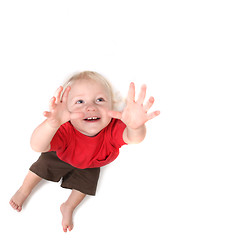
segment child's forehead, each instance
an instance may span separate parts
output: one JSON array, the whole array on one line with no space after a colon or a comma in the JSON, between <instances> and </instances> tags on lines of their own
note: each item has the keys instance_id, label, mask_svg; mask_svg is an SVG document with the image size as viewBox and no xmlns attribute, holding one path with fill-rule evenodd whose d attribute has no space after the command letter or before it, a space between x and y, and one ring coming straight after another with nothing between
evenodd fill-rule
<instances>
[{"instance_id":1,"label":"child's forehead","mask_svg":"<svg viewBox=\"0 0 235 240\"><path fill-rule=\"evenodd\" d=\"M102 82L98 80L92 79L76 79L72 81L70 85L71 89L71 93L78 93L85 94L84 90L88 93L97 92L101 92L105 94L110 94L110 92L107 86Z\"/></svg>"},{"instance_id":2,"label":"child's forehead","mask_svg":"<svg viewBox=\"0 0 235 240\"><path fill-rule=\"evenodd\" d=\"M91 88L89 87L98 88L96 87L103 88L105 90L106 90L105 85L101 82L97 80L91 79L77 79L76 81L76 79L72 81L70 85L71 87L71 89L75 87L79 87L79 86L83 88Z\"/></svg>"}]
</instances>

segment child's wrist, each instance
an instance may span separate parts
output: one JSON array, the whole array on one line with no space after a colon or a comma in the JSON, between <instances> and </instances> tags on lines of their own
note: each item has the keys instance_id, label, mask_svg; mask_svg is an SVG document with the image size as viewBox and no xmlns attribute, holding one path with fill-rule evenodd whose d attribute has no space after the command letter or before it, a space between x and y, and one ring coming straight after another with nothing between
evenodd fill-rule
<instances>
[{"instance_id":1,"label":"child's wrist","mask_svg":"<svg viewBox=\"0 0 235 240\"><path fill-rule=\"evenodd\" d=\"M146 132L146 126L144 125L139 126L141 127L135 128L131 128L127 126L127 131L129 132L129 136L130 135L136 136L134 137L141 136L139 137L145 136Z\"/></svg>"},{"instance_id":2,"label":"child's wrist","mask_svg":"<svg viewBox=\"0 0 235 240\"><path fill-rule=\"evenodd\" d=\"M146 129L145 124L144 124L140 126L135 128L131 127L128 125L126 125L127 129L131 131L138 131L145 130Z\"/></svg>"},{"instance_id":3,"label":"child's wrist","mask_svg":"<svg viewBox=\"0 0 235 240\"><path fill-rule=\"evenodd\" d=\"M130 144L131 143L139 143L143 141L145 137L146 133L146 129L145 125L143 125L137 128L134 128L134 129L127 126L126 129L126 135L125 133L126 139L126 143Z\"/></svg>"},{"instance_id":4,"label":"child's wrist","mask_svg":"<svg viewBox=\"0 0 235 240\"><path fill-rule=\"evenodd\" d=\"M56 131L60 128L61 124L57 123L53 123L49 120L47 119L45 123L46 126L52 130Z\"/></svg>"}]
</instances>

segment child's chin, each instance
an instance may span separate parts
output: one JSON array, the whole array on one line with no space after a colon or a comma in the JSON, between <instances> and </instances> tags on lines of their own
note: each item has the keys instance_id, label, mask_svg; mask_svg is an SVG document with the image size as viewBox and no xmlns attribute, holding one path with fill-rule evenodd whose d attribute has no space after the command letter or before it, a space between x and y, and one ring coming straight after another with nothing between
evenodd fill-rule
<instances>
[{"instance_id":1,"label":"child's chin","mask_svg":"<svg viewBox=\"0 0 235 240\"><path fill-rule=\"evenodd\" d=\"M92 130L94 129L90 129L82 134L92 137L96 136L102 129L96 129Z\"/></svg>"},{"instance_id":2,"label":"child's chin","mask_svg":"<svg viewBox=\"0 0 235 240\"><path fill-rule=\"evenodd\" d=\"M89 132L91 133L87 133L84 135L91 137L96 137L94 136L98 135L99 132L94 132L96 133L92 132L93 133Z\"/></svg>"}]
</instances>

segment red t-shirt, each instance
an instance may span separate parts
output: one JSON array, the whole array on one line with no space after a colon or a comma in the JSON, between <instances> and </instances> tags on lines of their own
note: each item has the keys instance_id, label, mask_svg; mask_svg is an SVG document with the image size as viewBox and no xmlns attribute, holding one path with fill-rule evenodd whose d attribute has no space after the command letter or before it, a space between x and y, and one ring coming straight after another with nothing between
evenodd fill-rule
<instances>
[{"instance_id":1,"label":"red t-shirt","mask_svg":"<svg viewBox=\"0 0 235 240\"><path fill-rule=\"evenodd\" d=\"M58 130L53 138L51 142L51 147L50 151L56 151L58 157L65 162L77 168L83 169L88 168L94 168L101 167L108 164L117 158L119 154L119 148L126 144L123 140L123 132L126 126L122 121L116 119L112 119L108 126L101 131L97 136L91 137L85 135L76 130L70 122L63 124Z\"/></svg>"}]
</instances>

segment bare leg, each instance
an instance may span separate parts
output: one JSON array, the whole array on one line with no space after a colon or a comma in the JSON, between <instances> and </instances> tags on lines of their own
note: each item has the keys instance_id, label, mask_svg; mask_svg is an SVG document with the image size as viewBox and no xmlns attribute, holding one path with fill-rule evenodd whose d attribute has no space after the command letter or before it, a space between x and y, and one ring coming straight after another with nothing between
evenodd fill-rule
<instances>
[{"instance_id":1,"label":"bare leg","mask_svg":"<svg viewBox=\"0 0 235 240\"><path fill-rule=\"evenodd\" d=\"M9 202L13 209L17 210L19 213L22 209L22 206L25 201L30 194L34 187L43 179L34 173L30 171L29 171L25 178L23 183L22 185L19 189L14 195Z\"/></svg>"},{"instance_id":2,"label":"bare leg","mask_svg":"<svg viewBox=\"0 0 235 240\"><path fill-rule=\"evenodd\" d=\"M67 232L67 228L70 232L73 228L73 220L72 215L73 217L73 212L75 209L85 197L86 195L76 190L72 190L72 191L69 197L66 202L62 204L60 208L62 215L62 221L63 231L66 232Z\"/></svg>"}]
</instances>

